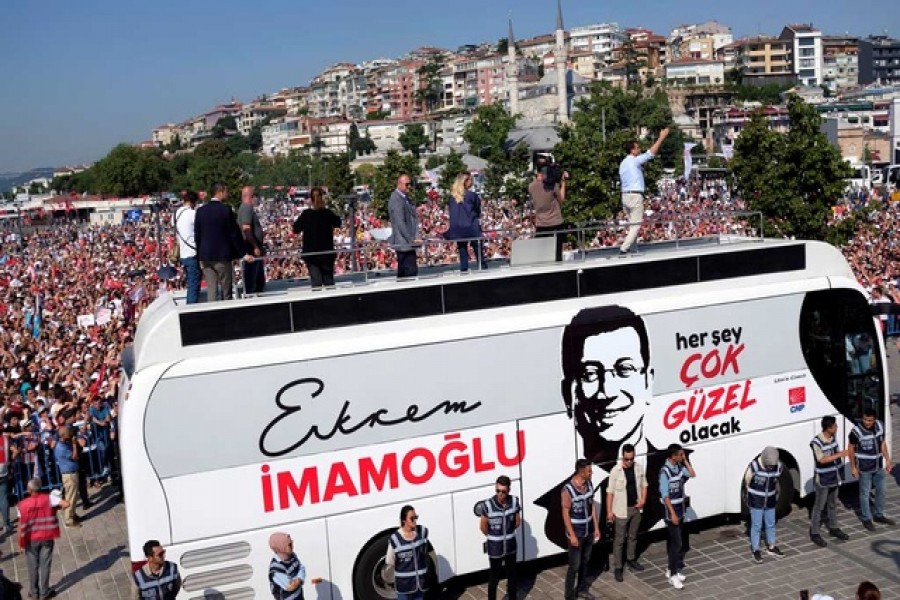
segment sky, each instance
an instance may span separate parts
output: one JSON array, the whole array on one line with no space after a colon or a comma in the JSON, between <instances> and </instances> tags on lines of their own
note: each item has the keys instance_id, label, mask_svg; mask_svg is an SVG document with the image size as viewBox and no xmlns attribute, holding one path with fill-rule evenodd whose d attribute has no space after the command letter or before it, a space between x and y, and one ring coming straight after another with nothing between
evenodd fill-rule
<instances>
[{"instance_id":1,"label":"sky","mask_svg":"<svg viewBox=\"0 0 900 600\"><path fill-rule=\"evenodd\" d=\"M287 87L303 85L332 63L396 57L422 45L454 49L466 43L493 42L506 35L508 18L511 12L517 39L551 32L555 28L556 0L380 0L254 0L92 0L88 2L4 0L0 6L0 173L89 162L102 158L116 143L149 140L153 128L167 122L179 122L233 98L244 101ZM702 2L695 0L562 0L566 27L616 21L622 27L643 26L665 36L676 25L714 20L732 27L735 37L761 33L778 34L786 23L810 22L827 34L900 34L900 15L896 0L769 0Z\"/></svg>"}]
</instances>

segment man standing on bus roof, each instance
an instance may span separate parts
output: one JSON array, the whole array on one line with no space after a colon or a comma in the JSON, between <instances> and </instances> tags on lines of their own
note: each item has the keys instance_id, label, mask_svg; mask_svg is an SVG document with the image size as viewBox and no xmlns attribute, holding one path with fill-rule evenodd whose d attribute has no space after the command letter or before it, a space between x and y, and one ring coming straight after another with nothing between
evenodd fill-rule
<instances>
[{"instance_id":1,"label":"man standing on bus roof","mask_svg":"<svg viewBox=\"0 0 900 600\"><path fill-rule=\"evenodd\" d=\"M623 208L629 223L628 233L620 249L620 256L626 256L631 250L637 238L642 223L644 212L644 201L645 185L642 166L656 156L662 143L668 135L670 129L664 128L660 133L656 141L647 152L641 153L640 143L636 140L631 140L625 143L626 156L620 163L619 171Z\"/></svg>"},{"instance_id":2,"label":"man standing on bus roof","mask_svg":"<svg viewBox=\"0 0 900 600\"><path fill-rule=\"evenodd\" d=\"M749 465L744 478L747 491L746 499L751 521L750 530L751 549L754 560L758 563L763 562L760 547L763 522L766 530L767 554L782 558L784 554L776 544L776 508L780 491L779 482L783 469L777 449L768 445Z\"/></svg>"},{"instance_id":3,"label":"man standing on bus roof","mask_svg":"<svg viewBox=\"0 0 900 600\"><path fill-rule=\"evenodd\" d=\"M577 459L575 466L575 472L563 488L561 493L562 515L568 540L568 567L565 579L565 600L574 600L576 593L585 593L588 584L586 577L593 545L600 540L601 533L598 521L598 511L594 505L595 489L591 481L593 469L591 462L585 459Z\"/></svg>"},{"instance_id":4,"label":"man standing on bus roof","mask_svg":"<svg viewBox=\"0 0 900 600\"><path fill-rule=\"evenodd\" d=\"M849 456L849 450L840 450L835 435L838 429L835 417L827 415L821 419L822 432L813 438L810 445L814 455L815 467L814 479L815 501L810 517L810 540L821 548L827 546L827 542L820 536L820 530L822 511L826 510L826 519L831 536L843 541L849 540L849 536L838 527L836 512L838 489L842 482L843 458Z\"/></svg>"},{"instance_id":5,"label":"man standing on bus roof","mask_svg":"<svg viewBox=\"0 0 900 600\"><path fill-rule=\"evenodd\" d=\"M175 600L181 588L182 580L176 564L165 559L165 550L158 540L148 540L143 546L143 551L147 562L132 574L135 584L133 600Z\"/></svg>"},{"instance_id":6,"label":"man standing on bus roof","mask_svg":"<svg viewBox=\"0 0 900 600\"><path fill-rule=\"evenodd\" d=\"M388 202L389 220L391 224L392 231L389 241L397 256L397 278L415 277L418 273L416 254L416 249L421 243L418 230L418 218L415 208L409 195L412 190L412 181L411 176L404 173L398 178L396 189L392 193Z\"/></svg>"},{"instance_id":7,"label":"man standing on bus roof","mask_svg":"<svg viewBox=\"0 0 900 600\"><path fill-rule=\"evenodd\" d=\"M665 575L675 589L682 589L686 576L681 572L684 568L685 545L684 540L684 519L687 507L685 485L687 479L697 477L694 469L686 458L684 449L678 444L671 444L667 449L668 458L659 475L660 502L665 506L664 518L667 530L667 545L668 567Z\"/></svg>"},{"instance_id":8,"label":"man standing on bus roof","mask_svg":"<svg viewBox=\"0 0 900 600\"><path fill-rule=\"evenodd\" d=\"M627 564L632 571L639 572L645 569L636 559L637 536L646 499L648 485L643 466L635 461L635 450L631 444L624 444L622 450L622 459L611 471L609 475L606 495L607 509L606 513L608 522L615 526L613 562L615 580L621 583L624 579L625 552L627 540Z\"/></svg>"},{"instance_id":9,"label":"man standing on bus roof","mask_svg":"<svg viewBox=\"0 0 900 600\"><path fill-rule=\"evenodd\" d=\"M859 478L859 497L860 515L864 527L871 532L876 530L872 521L890 526L895 525L895 521L884 516L884 505L886 473L891 472L891 463L885 435L885 428L882 422L876 419L875 411L869 408L864 411L862 420L855 426L849 436L849 459L852 476ZM874 517L870 504L870 496L873 486L875 491L874 508Z\"/></svg>"},{"instance_id":10,"label":"man standing on bus roof","mask_svg":"<svg viewBox=\"0 0 900 600\"><path fill-rule=\"evenodd\" d=\"M517 531L521 525L521 506L518 498L511 494L511 479L503 474L496 479L494 496L482 502L478 508L480 515L480 530L486 537L485 550L489 557L490 573L488 588L488 600L496 600L498 584L505 570L507 581L507 600L517 600Z\"/></svg>"},{"instance_id":11,"label":"man standing on bus roof","mask_svg":"<svg viewBox=\"0 0 900 600\"><path fill-rule=\"evenodd\" d=\"M397 600L423 600L428 589L429 572L428 563L429 555L433 555L433 549L428 539L428 528L417 524L418 516L414 508L408 504L401 508L400 517L401 527L390 536L386 556L383 576L386 582L394 581L397 593Z\"/></svg>"}]
</instances>

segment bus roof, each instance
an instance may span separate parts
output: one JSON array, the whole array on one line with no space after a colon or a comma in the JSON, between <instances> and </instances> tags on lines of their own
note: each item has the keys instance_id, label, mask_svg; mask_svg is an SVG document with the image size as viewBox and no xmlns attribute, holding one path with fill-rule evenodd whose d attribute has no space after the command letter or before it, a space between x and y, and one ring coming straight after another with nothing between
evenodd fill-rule
<instances>
[{"instance_id":1,"label":"bus roof","mask_svg":"<svg viewBox=\"0 0 900 600\"><path fill-rule=\"evenodd\" d=\"M781 275L790 279L829 276L854 277L838 250L819 242L722 237L676 246L662 243L639 256L624 260L610 259L611 253L590 254L582 260L523 267L504 267L476 275L462 276L452 273L404 281L386 280L348 285L313 293L306 285L280 293L230 301L180 306L170 294L164 294L145 310L137 329L134 345L134 370L139 371L154 364L236 351L232 343L272 336L291 335L322 330L541 303L750 277Z\"/></svg>"}]
</instances>

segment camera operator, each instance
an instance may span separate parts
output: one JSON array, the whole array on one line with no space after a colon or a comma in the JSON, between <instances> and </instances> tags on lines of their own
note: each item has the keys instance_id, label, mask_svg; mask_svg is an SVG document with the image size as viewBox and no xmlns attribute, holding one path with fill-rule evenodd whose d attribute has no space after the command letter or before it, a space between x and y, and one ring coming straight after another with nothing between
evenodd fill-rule
<instances>
[{"instance_id":1,"label":"camera operator","mask_svg":"<svg viewBox=\"0 0 900 600\"><path fill-rule=\"evenodd\" d=\"M564 236L556 233L566 229L561 212L561 204L565 201L566 191L566 181L569 177L568 172L562 170L559 166L552 164L552 160L547 157L538 157L535 166L535 178L529 186L528 191L534 208L536 236L541 237L554 236L556 244L555 261L561 261Z\"/></svg>"}]
</instances>

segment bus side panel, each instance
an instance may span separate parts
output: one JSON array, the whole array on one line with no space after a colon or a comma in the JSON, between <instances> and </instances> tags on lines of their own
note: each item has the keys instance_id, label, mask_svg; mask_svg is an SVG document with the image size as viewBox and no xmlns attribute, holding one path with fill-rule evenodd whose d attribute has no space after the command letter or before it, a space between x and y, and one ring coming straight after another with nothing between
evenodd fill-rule
<instances>
[{"instance_id":1,"label":"bus side panel","mask_svg":"<svg viewBox=\"0 0 900 600\"><path fill-rule=\"evenodd\" d=\"M174 544L167 547L167 558L178 564L184 583L184 592L190 592L187 596L192 597L238 590L250 587L257 591L258 598L270 595L260 591L269 589L268 568L274 555L269 546L269 538L272 533L283 532L290 535L294 543L294 551L300 561L306 568L307 578L304 588L305 598L324 600L333 600L341 597L332 593L333 582L329 566L329 555L324 550L327 533L325 521L320 520L285 524L278 527L263 529L181 544ZM222 584L217 574L221 572L233 574L247 570L247 566L253 572L249 578ZM220 509L234 509L236 513L241 507L229 502L227 493L220 499ZM322 578L322 583L314 586L310 581L314 578ZM209 584L209 580L219 582Z\"/></svg>"},{"instance_id":2,"label":"bus side panel","mask_svg":"<svg viewBox=\"0 0 900 600\"><path fill-rule=\"evenodd\" d=\"M120 403L118 420L123 488L126 502L132 499L140 499L141 511L126 511L130 555L134 561L144 560L142 546L149 539L157 539L166 546L172 543L168 501L158 476L148 459L144 439L144 412L141 408L147 406L147 398L166 369L167 365L158 365L133 375L129 382L128 399Z\"/></svg>"},{"instance_id":3,"label":"bus side panel","mask_svg":"<svg viewBox=\"0 0 900 600\"><path fill-rule=\"evenodd\" d=\"M560 493L555 487L570 476L576 459L576 434L571 420L563 413L519 421L520 430L527 432L526 438L530 444L521 465L523 518L523 539L524 559L528 560L559 553L562 549L549 540L545 534L548 512L556 507L551 496Z\"/></svg>"}]
</instances>

